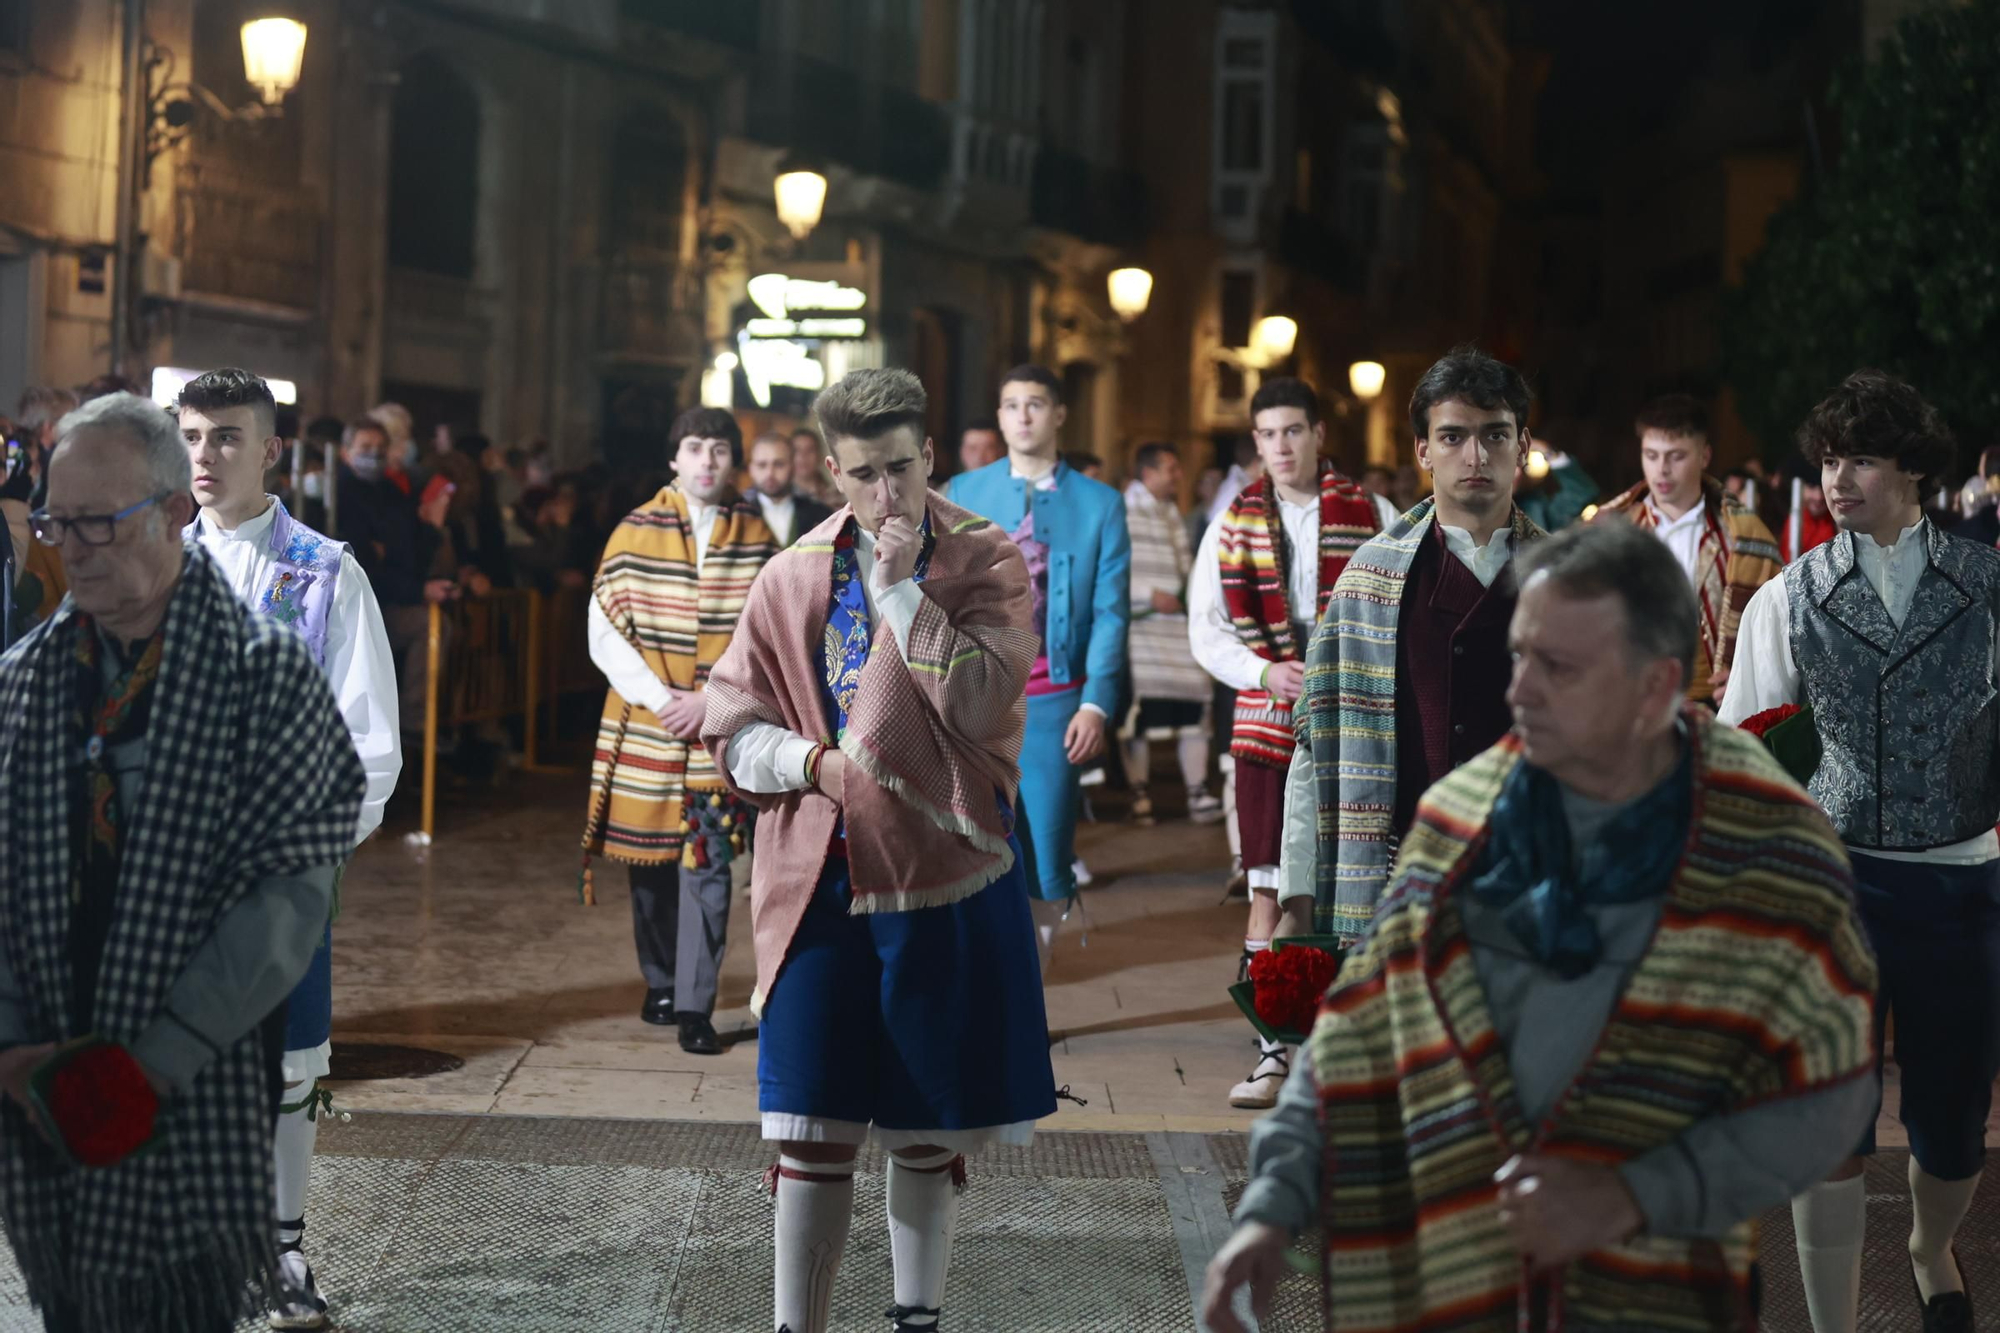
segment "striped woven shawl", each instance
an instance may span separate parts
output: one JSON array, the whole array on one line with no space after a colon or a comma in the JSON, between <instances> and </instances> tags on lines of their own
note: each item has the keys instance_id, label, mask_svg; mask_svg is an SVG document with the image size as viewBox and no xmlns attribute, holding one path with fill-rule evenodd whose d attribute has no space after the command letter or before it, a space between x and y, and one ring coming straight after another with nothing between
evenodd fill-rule
<instances>
[{"instance_id":1,"label":"striped woven shawl","mask_svg":"<svg viewBox=\"0 0 2000 1333\"><path fill-rule=\"evenodd\" d=\"M1755 740L1689 704L1695 803L1687 847L1667 892L1660 928L1608 1020L1595 1052L1543 1124L1524 1122L1459 915L1458 890L1472 871L1503 781L1522 756L1511 736L1429 789L1371 933L1347 960L1310 1038L1327 1154L1322 1198L1329 1327L1374 1333L1514 1330L1535 1296L1499 1219L1493 1175L1511 1155L1532 1151L1615 1165L1675 1139L1698 1121L1869 1075L1875 965L1854 917L1848 861L1830 824ZM1749 1286L1756 1223L1746 1219L1719 1242L1642 1237L1594 1252L1547 1279L1548 1327L1626 1333L1703 1333L1752 1329Z\"/></svg>"},{"instance_id":2,"label":"striped woven shawl","mask_svg":"<svg viewBox=\"0 0 2000 1333\"><path fill-rule=\"evenodd\" d=\"M1757 589L1781 572L1783 564L1776 540L1763 522L1712 477L1703 476L1704 523L1692 579L1698 602L1700 635L1697 659L1687 694L1690 699L1707 700L1713 696L1712 675L1731 666L1741 614ZM1601 506L1595 522L1619 514L1644 530L1658 527L1659 515L1645 500L1648 488L1642 483Z\"/></svg>"},{"instance_id":3,"label":"striped woven shawl","mask_svg":"<svg viewBox=\"0 0 2000 1333\"><path fill-rule=\"evenodd\" d=\"M1314 930L1353 937L1366 929L1387 878L1394 855L1392 835L1397 796L1397 627L1406 578L1431 527L1435 501L1427 497L1353 555L1334 590L1334 600L1312 637L1297 722L1299 741L1311 747L1317 811ZM1516 507L1512 516L1513 549L1546 535Z\"/></svg>"},{"instance_id":4,"label":"striped woven shawl","mask_svg":"<svg viewBox=\"0 0 2000 1333\"><path fill-rule=\"evenodd\" d=\"M723 502L697 576L696 549L687 503L678 490L670 486L625 518L608 541L593 591L612 626L640 653L656 677L681 690L700 689L730 642L754 579L777 547L757 504L738 497ZM653 712L612 692L608 694L596 746L584 851L629 864L661 864L678 859L684 835L683 796L686 789L719 790L723 785L712 756L697 742L671 735Z\"/></svg>"},{"instance_id":5,"label":"striped woven shawl","mask_svg":"<svg viewBox=\"0 0 2000 1333\"><path fill-rule=\"evenodd\" d=\"M1217 546L1223 603L1242 642L1268 662L1301 661L1303 651L1293 627L1295 622L1318 623L1351 556L1379 529L1371 496L1323 459L1319 471L1320 497L1318 604L1311 608L1289 606L1289 561L1307 556L1288 550L1276 486L1267 473L1245 488L1222 517ZM1231 745L1232 756L1283 768L1289 765L1294 748L1293 705L1259 688L1238 694Z\"/></svg>"}]
</instances>

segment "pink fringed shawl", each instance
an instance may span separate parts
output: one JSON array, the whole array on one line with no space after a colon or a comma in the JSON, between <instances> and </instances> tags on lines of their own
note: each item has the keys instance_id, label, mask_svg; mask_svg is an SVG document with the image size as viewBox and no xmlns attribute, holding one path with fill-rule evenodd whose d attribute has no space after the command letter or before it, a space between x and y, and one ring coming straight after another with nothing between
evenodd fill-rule
<instances>
[{"instance_id":1,"label":"pink fringed shawl","mask_svg":"<svg viewBox=\"0 0 2000 1333\"><path fill-rule=\"evenodd\" d=\"M1031 621L1031 592L1023 559L1005 532L932 492L927 500L935 544L905 659L892 630L879 620L841 749L849 760L840 805L812 789L773 795L744 792L719 762L729 786L759 807L751 901L757 972L753 1009L761 1010L822 870L839 815L844 807L854 912L901 911L948 904L985 888L1013 865L998 798L1014 799L1025 723L1024 687L1038 648ZM821 647L832 597L832 543L852 514L845 507L767 564L752 589L731 643L708 677L702 741L720 760L741 728L758 720L831 744L821 684Z\"/></svg>"}]
</instances>

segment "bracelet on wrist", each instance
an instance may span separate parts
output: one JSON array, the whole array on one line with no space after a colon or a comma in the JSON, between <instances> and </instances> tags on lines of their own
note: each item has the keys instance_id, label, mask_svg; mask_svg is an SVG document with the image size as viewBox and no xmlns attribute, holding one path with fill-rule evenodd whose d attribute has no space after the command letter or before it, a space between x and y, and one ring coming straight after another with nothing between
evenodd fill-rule
<instances>
[{"instance_id":1,"label":"bracelet on wrist","mask_svg":"<svg viewBox=\"0 0 2000 1333\"><path fill-rule=\"evenodd\" d=\"M805 771L808 787L818 787L820 764L827 747L822 743L815 743L807 756L805 764Z\"/></svg>"}]
</instances>

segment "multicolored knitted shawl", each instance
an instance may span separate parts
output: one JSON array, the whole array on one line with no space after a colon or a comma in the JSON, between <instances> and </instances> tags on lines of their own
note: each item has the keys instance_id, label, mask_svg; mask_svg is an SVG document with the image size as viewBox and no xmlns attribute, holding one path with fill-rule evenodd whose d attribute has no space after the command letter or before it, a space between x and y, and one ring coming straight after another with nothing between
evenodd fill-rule
<instances>
[{"instance_id":1,"label":"multicolored knitted shawl","mask_svg":"<svg viewBox=\"0 0 2000 1333\"><path fill-rule=\"evenodd\" d=\"M1714 693L1710 677L1733 664L1734 646L1742 613L1757 589L1780 573L1784 564L1775 537L1757 515L1733 496L1713 477L1703 476L1704 515L1693 580L1699 607L1700 646L1687 697L1707 701ZM1652 530L1660 524L1657 512L1645 500L1648 488L1642 483L1601 506L1593 521L1606 521L1610 515L1623 516L1641 529Z\"/></svg>"},{"instance_id":2,"label":"multicolored knitted shawl","mask_svg":"<svg viewBox=\"0 0 2000 1333\"><path fill-rule=\"evenodd\" d=\"M1356 936L1366 929L1394 860L1393 821L1397 800L1397 629L1405 582L1431 526L1436 501L1427 497L1353 555L1334 589L1335 599L1312 637L1296 724L1300 743L1310 746L1317 810L1314 928L1317 933ZM1513 550L1546 535L1516 507L1511 521Z\"/></svg>"},{"instance_id":3,"label":"multicolored knitted shawl","mask_svg":"<svg viewBox=\"0 0 2000 1333\"><path fill-rule=\"evenodd\" d=\"M1322 617L1336 583L1354 552L1379 530L1371 496L1323 459L1319 471L1320 495L1319 576L1317 606L1296 609L1289 605L1289 561L1303 556L1287 549L1276 486L1267 474L1245 488L1221 518L1218 549L1223 604L1244 644L1268 662L1302 661L1303 648L1293 630L1294 622L1317 623ZM1279 767L1288 766L1295 746L1291 704L1257 688L1238 694L1231 748L1232 755Z\"/></svg>"},{"instance_id":4,"label":"multicolored knitted shawl","mask_svg":"<svg viewBox=\"0 0 2000 1333\"><path fill-rule=\"evenodd\" d=\"M593 590L611 625L642 655L655 676L679 690L702 689L712 667L728 647L754 579L778 548L757 504L737 496L725 501L715 519L707 551L697 574L696 549L687 502L677 489L669 487L627 517L611 535ZM629 864L662 864L680 860L686 828L682 798L688 789L719 792L723 785L712 756L696 741L672 735L651 711L613 692L608 693L595 751L584 851Z\"/></svg>"},{"instance_id":5,"label":"multicolored knitted shawl","mask_svg":"<svg viewBox=\"0 0 2000 1333\"><path fill-rule=\"evenodd\" d=\"M1373 929L1347 960L1310 1037L1324 1136L1325 1296L1342 1333L1512 1333L1538 1298L1547 1302L1547 1327L1647 1333L1722 1333L1754 1328L1749 1280L1757 1243L1754 1218L1718 1240L1634 1239L1596 1251L1546 1279L1530 1280L1499 1219L1494 1173L1513 1155L1530 1151L1613 1165L1672 1141L1698 1121L1871 1075L1875 964L1853 913L1849 865L1833 828L1756 741L1688 705L1695 779L1691 829L1652 944L1626 986L1589 1061L1541 1124L1524 1120L1457 906L1507 774L1523 759L1511 736L1428 790Z\"/></svg>"}]
</instances>

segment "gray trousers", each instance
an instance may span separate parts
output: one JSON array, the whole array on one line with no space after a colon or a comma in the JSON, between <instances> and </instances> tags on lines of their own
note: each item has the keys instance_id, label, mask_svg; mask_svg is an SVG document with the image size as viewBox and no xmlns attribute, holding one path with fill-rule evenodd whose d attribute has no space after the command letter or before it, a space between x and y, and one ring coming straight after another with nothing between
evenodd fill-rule
<instances>
[{"instance_id":1,"label":"gray trousers","mask_svg":"<svg viewBox=\"0 0 2000 1333\"><path fill-rule=\"evenodd\" d=\"M688 871L676 863L629 867L635 938L640 966L649 989L671 991L677 1013L712 1014L717 994L731 899L731 872L727 864Z\"/></svg>"}]
</instances>

